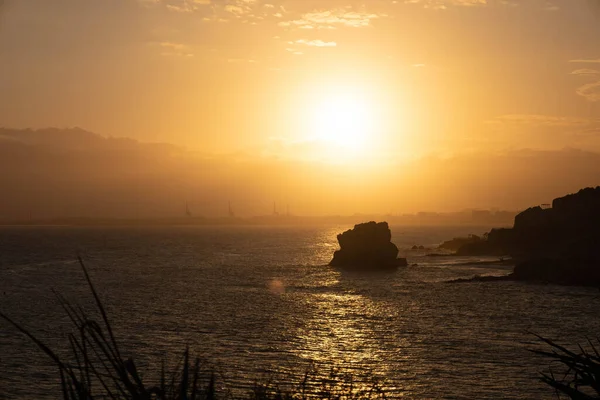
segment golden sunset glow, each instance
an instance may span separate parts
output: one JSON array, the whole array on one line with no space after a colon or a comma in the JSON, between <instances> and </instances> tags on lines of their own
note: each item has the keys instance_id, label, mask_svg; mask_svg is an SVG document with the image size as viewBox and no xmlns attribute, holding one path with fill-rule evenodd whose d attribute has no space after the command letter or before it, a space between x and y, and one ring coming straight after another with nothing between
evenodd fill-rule
<instances>
[{"instance_id":1,"label":"golden sunset glow","mask_svg":"<svg viewBox=\"0 0 600 400\"><path fill-rule=\"evenodd\" d=\"M312 147L305 150L306 159L322 160L337 164L363 164L372 163L376 160L375 153L381 155L381 149L391 145L392 139L384 129L391 127L394 122L383 111L385 104L379 94L385 91L378 85L368 85L363 82L349 82L329 83L314 86L296 99L297 109L301 110L298 114L300 130L292 131L296 142L303 142L312 143Z\"/></svg>"},{"instance_id":2,"label":"golden sunset glow","mask_svg":"<svg viewBox=\"0 0 600 400\"><path fill-rule=\"evenodd\" d=\"M317 140L322 140L336 147L353 150L354 151L361 149L367 144L375 127L375 123L370 105L358 97L351 94L335 93L324 98L321 102L317 103L312 116L313 129L314 135Z\"/></svg>"},{"instance_id":3,"label":"golden sunset glow","mask_svg":"<svg viewBox=\"0 0 600 400\"><path fill-rule=\"evenodd\" d=\"M600 359L595 347L561 347L566 339L600 336L600 0L0 0L0 399L19 399L159 397L163 400L190 398L256 400L291 399L477 399L577 397L599 396ZM533 368L545 355L549 365ZM73 321L73 335L64 330Z\"/></svg>"},{"instance_id":4,"label":"golden sunset glow","mask_svg":"<svg viewBox=\"0 0 600 400\"><path fill-rule=\"evenodd\" d=\"M286 203L298 214L449 210L488 206L507 208L527 206L597 183L600 168L600 58L595 38L600 22L600 7L592 6L595 1L392 0L161 0L83 1L0 0L0 57L4 60L0 83L0 126L18 130L56 127L58 132L18 135L0 131L0 136L37 146L102 152L97 158L81 156L90 165L61 169L61 163L26 169L3 163L3 171L19 171L27 182L26 170L46 172L36 190L47 190L53 200L18 187L5 214L28 215L30 209L43 210L48 216L64 213L84 215L95 206L109 215L172 215L180 212L181 202L187 200L208 215L220 215L228 201L233 202L239 216L271 211L273 202ZM73 182L88 182L93 186L79 197L68 195ZM565 169L552 174L552 185L537 173L558 166ZM74 126L86 131L63 132ZM512 192L515 187L525 188L517 195ZM81 202L80 209L66 205ZM81 171L92 171L95 180ZM16 182L12 172L5 179Z\"/></svg>"}]
</instances>

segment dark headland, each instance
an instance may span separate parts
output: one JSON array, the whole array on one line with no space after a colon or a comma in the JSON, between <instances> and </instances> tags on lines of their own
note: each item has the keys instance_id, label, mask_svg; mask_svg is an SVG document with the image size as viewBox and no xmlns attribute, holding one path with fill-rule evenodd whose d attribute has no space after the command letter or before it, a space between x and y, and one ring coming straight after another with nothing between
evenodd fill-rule
<instances>
[{"instance_id":1,"label":"dark headland","mask_svg":"<svg viewBox=\"0 0 600 400\"><path fill-rule=\"evenodd\" d=\"M600 187L582 189L577 193L554 199L550 207L532 207L516 215L513 228L493 229L482 238L470 236L456 250L456 255L471 255L475 256L488 255L510 255L516 263L513 273L501 279L569 285L600 287ZM485 280L494 280L490 276Z\"/></svg>"},{"instance_id":2,"label":"dark headland","mask_svg":"<svg viewBox=\"0 0 600 400\"><path fill-rule=\"evenodd\" d=\"M391 232L387 222L383 222L377 223L371 222L355 225L353 229L347 231L337 236L340 247L335 253L330 265L336 267L347 269L366 271L373 271L394 269L408 264L406 258L398 258L398 254L399 250L395 244L391 242Z\"/></svg>"}]
</instances>

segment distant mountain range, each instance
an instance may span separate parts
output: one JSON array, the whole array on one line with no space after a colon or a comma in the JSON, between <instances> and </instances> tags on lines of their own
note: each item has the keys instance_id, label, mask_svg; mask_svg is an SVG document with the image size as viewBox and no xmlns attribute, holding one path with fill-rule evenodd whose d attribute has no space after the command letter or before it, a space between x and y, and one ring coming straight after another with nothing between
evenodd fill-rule
<instances>
[{"instance_id":1,"label":"distant mountain range","mask_svg":"<svg viewBox=\"0 0 600 400\"><path fill-rule=\"evenodd\" d=\"M157 148L166 151L178 151L182 150L173 145L164 143L142 143L136 140L128 138L119 138L107 137L76 127L65 129L54 128L36 129L38 130L26 129L21 130L17 129L0 128L0 145L15 144L21 144L31 146L41 146L49 148L76 150L105 149L115 149L120 150L137 148L141 146L147 148Z\"/></svg>"},{"instance_id":2,"label":"distant mountain range","mask_svg":"<svg viewBox=\"0 0 600 400\"><path fill-rule=\"evenodd\" d=\"M420 210L437 210L445 212L467 209L521 210L532 204L542 204L563 193L600 184L600 154L572 149L557 151L518 150L499 153L467 153L448 158L429 157L374 167L363 173L360 168L301 162L252 154L229 156L204 155L167 143L146 143L126 138L109 138L79 128L24 130L0 128L0 221L23 221L78 218L121 218L125 219L176 218L185 216L186 202L195 217L227 217L230 201L238 216L271 215L274 201L283 210L288 204L292 214L299 215L393 215L414 214ZM433 224L441 218L434 212L402 217L417 223ZM504 224L484 212L478 218L488 218L492 224Z\"/></svg>"}]
</instances>

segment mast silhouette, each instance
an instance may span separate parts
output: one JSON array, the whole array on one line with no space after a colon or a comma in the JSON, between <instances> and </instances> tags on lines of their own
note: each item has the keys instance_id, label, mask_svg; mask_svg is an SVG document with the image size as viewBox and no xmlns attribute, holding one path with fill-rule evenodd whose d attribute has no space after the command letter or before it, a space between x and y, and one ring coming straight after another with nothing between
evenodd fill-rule
<instances>
[{"instance_id":1,"label":"mast silhouette","mask_svg":"<svg viewBox=\"0 0 600 400\"><path fill-rule=\"evenodd\" d=\"M189 208L188 202L186 200L186 208L185 213L187 217L192 217L192 214Z\"/></svg>"},{"instance_id":2,"label":"mast silhouette","mask_svg":"<svg viewBox=\"0 0 600 400\"><path fill-rule=\"evenodd\" d=\"M228 216L231 218L235 217L235 214L231 206L231 202L229 202L228 205Z\"/></svg>"}]
</instances>

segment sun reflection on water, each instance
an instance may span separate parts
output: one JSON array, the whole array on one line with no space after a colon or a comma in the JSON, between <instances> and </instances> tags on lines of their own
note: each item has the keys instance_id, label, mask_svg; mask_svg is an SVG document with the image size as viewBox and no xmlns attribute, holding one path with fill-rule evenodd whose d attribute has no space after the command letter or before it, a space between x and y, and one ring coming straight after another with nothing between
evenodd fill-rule
<instances>
[{"instance_id":1,"label":"sun reflection on water","mask_svg":"<svg viewBox=\"0 0 600 400\"><path fill-rule=\"evenodd\" d=\"M323 373L328 373L327 368L345 373L351 374L358 379L355 383L360 390L371 386L374 379L379 379L389 374L393 366L389 364L389 355L380 340L382 328L379 324L384 306L376 301L363 295L349 291L344 293L324 293L314 294L310 299L306 299L307 306L313 309L313 317L305 322L302 327L297 328L295 335L297 341L291 351L299 358L318 365L327 367ZM399 393L397 388L387 385L386 389ZM403 390L410 389L409 385L404 385ZM397 357L403 358L401 354L396 354ZM372 372L376 369L377 373Z\"/></svg>"}]
</instances>

